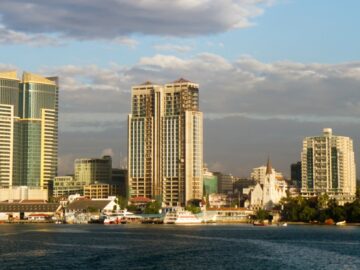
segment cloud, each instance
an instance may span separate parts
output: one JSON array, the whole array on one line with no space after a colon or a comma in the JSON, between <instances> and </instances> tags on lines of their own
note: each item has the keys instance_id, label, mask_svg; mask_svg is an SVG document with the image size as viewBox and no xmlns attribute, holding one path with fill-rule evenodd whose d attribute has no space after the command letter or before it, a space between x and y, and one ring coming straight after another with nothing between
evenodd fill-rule
<instances>
[{"instance_id":1,"label":"cloud","mask_svg":"<svg viewBox=\"0 0 360 270\"><path fill-rule=\"evenodd\" d=\"M298 160L303 137L320 134L323 127L333 127L335 134L353 137L355 142L360 140L358 133L360 121L360 62L336 64L301 63L288 61L265 63L246 55L231 62L218 55L204 53L191 57L178 57L171 55L158 54L151 57L144 57L132 66L124 66L113 64L103 67L93 65L77 66L71 65L48 68L44 67L37 72L46 75L58 75L60 79L60 147L61 155L75 153L79 156L97 156L107 147L123 155L114 157L117 164L126 157L127 123L126 117L130 111L131 87L149 80L155 83L164 84L183 77L200 84L200 105L205 117L205 161L210 165L221 163L225 171L245 176L248 170L265 162L268 153L274 158L274 166L282 170L287 169L289 160L294 161ZM0 68L4 70L11 67L3 64Z\"/></svg>"},{"instance_id":2,"label":"cloud","mask_svg":"<svg viewBox=\"0 0 360 270\"><path fill-rule=\"evenodd\" d=\"M240 58L232 62L213 54L203 53L193 57L185 58L161 54L141 58L137 64L128 67L112 64L107 67L100 67L95 65L77 66L70 65L50 68L43 67L40 74L55 75L60 76L60 107L65 130L78 129L84 130L88 128L99 131L126 119L126 115L130 110L130 90L132 85L140 84L149 80L155 83L162 84L170 82L178 78L183 77L200 84L201 109L209 119L221 119L229 117L245 117L251 119L285 119L298 122L311 122L316 123L342 121L356 124L360 118L360 94L358 90L360 85L360 63L326 64L307 64L285 61L269 63L264 63L248 56Z\"/></svg>"},{"instance_id":3,"label":"cloud","mask_svg":"<svg viewBox=\"0 0 360 270\"><path fill-rule=\"evenodd\" d=\"M185 53L190 51L194 49L193 48L189 46L184 45L170 44L159 44L154 46L154 49L160 51L171 51L181 53Z\"/></svg>"},{"instance_id":4,"label":"cloud","mask_svg":"<svg viewBox=\"0 0 360 270\"><path fill-rule=\"evenodd\" d=\"M138 44L139 44L137 40L126 37L118 37L112 40L112 42L116 44L123 45L127 46L133 49L134 48L136 48Z\"/></svg>"},{"instance_id":5,"label":"cloud","mask_svg":"<svg viewBox=\"0 0 360 270\"><path fill-rule=\"evenodd\" d=\"M236 28L244 28L253 25L252 19L264 13L265 9L272 4L272 0L226 0L222 1L200 0L175 0L171 1L157 0L143 0L139 1L127 0L105 0L101 1L93 0L82 1L62 0L1 0L0 5L0 21L8 31L25 34L53 34L63 37L81 40L104 39L112 39L139 33L148 35L183 36L204 35L223 32Z\"/></svg>"},{"instance_id":6,"label":"cloud","mask_svg":"<svg viewBox=\"0 0 360 270\"><path fill-rule=\"evenodd\" d=\"M107 149L103 149L101 153L101 156L106 156L106 155L110 156L114 156L114 152L112 148L105 148Z\"/></svg>"},{"instance_id":7,"label":"cloud","mask_svg":"<svg viewBox=\"0 0 360 270\"><path fill-rule=\"evenodd\" d=\"M17 45L26 44L37 47L48 46L57 46L61 45L61 43L57 38L41 34L29 34L22 32L11 30L6 29L4 26L0 26L0 44L10 45L8 44Z\"/></svg>"}]
</instances>

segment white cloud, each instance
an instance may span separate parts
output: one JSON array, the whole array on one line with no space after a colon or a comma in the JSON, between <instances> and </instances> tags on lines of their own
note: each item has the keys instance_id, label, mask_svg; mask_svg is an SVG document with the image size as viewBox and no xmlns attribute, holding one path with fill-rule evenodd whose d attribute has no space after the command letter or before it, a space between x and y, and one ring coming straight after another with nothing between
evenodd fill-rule
<instances>
[{"instance_id":1,"label":"white cloud","mask_svg":"<svg viewBox=\"0 0 360 270\"><path fill-rule=\"evenodd\" d=\"M137 40L126 37L118 37L114 39L113 40L112 42L116 44L128 46L128 47L132 48L132 49L137 47L139 43Z\"/></svg>"},{"instance_id":2,"label":"white cloud","mask_svg":"<svg viewBox=\"0 0 360 270\"><path fill-rule=\"evenodd\" d=\"M39 34L29 34L24 32L20 32L6 29L4 26L0 26L0 44L10 45L14 44L16 45L27 44L33 46L39 47L46 46L56 46L61 45L61 42L56 38L47 35Z\"/></svg>"},{"instance_id":3,"label":"white cloud","mask_svg":"<svg viewBox=\"0 0 360 270\"><path fill-rule=\"evenodd\" d=\"M181 53L185 53L190 51L194 49L190 46L185 45L169 44L159 44L154 46L154 49L160 51L171 51Z\"/></svg>"}]
</instances>

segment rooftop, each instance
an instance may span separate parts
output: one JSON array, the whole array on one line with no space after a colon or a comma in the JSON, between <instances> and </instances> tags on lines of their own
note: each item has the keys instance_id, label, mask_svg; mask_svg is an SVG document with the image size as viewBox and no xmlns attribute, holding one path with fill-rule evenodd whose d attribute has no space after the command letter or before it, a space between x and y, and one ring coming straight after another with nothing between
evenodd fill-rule
<instances>
[{"instance_id":1,"label":"rooftop","mask_svg":"<svg viewBox=\"0 0 360 270\"><path fill-rule=\"evenodd\" d=\"M81 200L76 200L69 204L68 209L71 210L84 210L90 208L94 208L98 210L102 210L112 201L110 200L97 200L83 199L79 199Z\"/></svg>"},{"instance_id":2,"label":"rooftop","mask_svg":"<svg viewBox=\"0 0 360 270\"><path fill-rule=\"evenodd\" d=\"M174 83L191 83L189 80L182 78L179 79L173 82Z\"/></svg>"}]
</instances>

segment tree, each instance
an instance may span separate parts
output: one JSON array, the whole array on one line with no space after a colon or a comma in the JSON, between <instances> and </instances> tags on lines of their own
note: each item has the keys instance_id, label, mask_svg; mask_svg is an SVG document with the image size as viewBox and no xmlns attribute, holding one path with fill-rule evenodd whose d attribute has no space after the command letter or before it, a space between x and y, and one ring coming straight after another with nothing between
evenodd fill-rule
<instances>
[{"instance_id":1,"label":"tree","mask_svg":"<svg viewBox=\"0 0 360 270\"><path fill-rule=\"evenodd\" d=\"M193 214L197 214L201 212L201 208L197 206L193 205L189 205L185 207L186 210L192 212Z\"/></svg>"},{"instance_id":2,"label":"tree","mask_svg":"<svg viewBox=\"0 0 360 270\"><path fill-rule=\"evenodd\" d=\"M268 211L263 209L259 209L256 213L256 219L262 221L268 219L269 219L270 214L269 213Z\"/></svg>"},{"instance_id":3,"label":"tree","mask_svg":"<svg viewBox=\"0 0 360 270\"><path fill-rule=\"evenodd\" d=\"M128 204L128 200L125 197L119 196L116 199L116 203L119 204L120 208L120 209L124 209L127 208Z\"/></svg>"},{"instance_id":4,"label":"tree","mask_svg":"<svg viewBox=\"0 0 360 270\"><path fill-rule=\"evenodd\" d=\"M153 202L149 202L146 206L144 210L144 214L158 214L160 209L161 209L161 203L157 201Z\"/></svg>"},{"instance_id":5,"label":"tree","mask_svg":"<svg viewBox=\"0 0 360 270\"><path fill-rule=\"evenodd\" d=\"M305 206L299 214L299 219L302 221L308 222L314 220L316 218L317 214L317 213L316 209L312 208L309 206Z\"/></svg>"}]
</instances>

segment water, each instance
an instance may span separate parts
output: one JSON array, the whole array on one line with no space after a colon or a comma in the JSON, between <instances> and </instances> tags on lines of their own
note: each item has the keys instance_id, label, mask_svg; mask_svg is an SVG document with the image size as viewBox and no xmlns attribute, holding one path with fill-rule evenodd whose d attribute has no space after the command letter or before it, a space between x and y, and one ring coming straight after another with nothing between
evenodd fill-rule
<instances>
[{"instance_id":1,"label":"water","mask_svg":"<svg viewBox=\"0 0 360 270\"><path fill-rule=\"evenodd\" d=\"M264 227L255 227L248 225L209 225L187 226L165 225L116 225L112 226L96 225L59 225L51 224L37 225L0 225L0 269L7 269L293 269L360 269L360 227L312 226Z\"/></svg>"}]
</instances>

